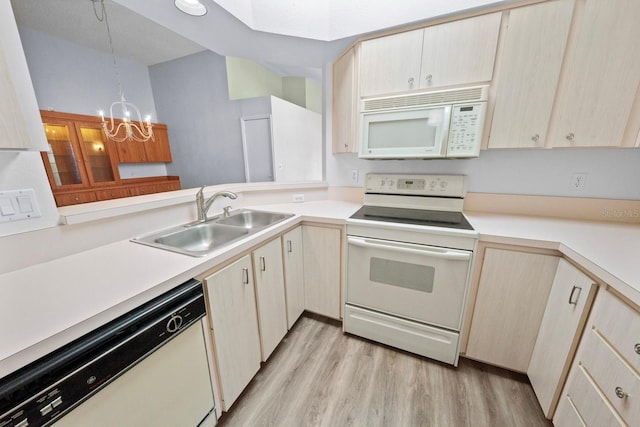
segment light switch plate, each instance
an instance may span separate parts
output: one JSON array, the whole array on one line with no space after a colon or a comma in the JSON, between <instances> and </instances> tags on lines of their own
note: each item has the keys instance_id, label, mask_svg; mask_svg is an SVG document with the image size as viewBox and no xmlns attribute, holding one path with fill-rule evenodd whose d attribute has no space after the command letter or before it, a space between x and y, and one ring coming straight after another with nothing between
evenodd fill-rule
<instances>
[{"instance_id":1,"label":"light switch plate","mask_svg":"<svg viewBox=\"0 0 640 427\"><path fill-rule=\"evenodd\" d=\"M0 191L0 222L7 222L41 217L41 213L37 201L34 189L22 189L18 190Z\"/></svg>"}]
</instances>

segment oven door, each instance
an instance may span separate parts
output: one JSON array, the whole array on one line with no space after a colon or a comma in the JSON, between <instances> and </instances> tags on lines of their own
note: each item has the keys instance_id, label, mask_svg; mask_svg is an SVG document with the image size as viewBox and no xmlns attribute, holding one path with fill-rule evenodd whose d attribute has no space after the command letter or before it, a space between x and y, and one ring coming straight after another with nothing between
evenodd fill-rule
<instances>
[{"instance_id":1,"label":"oven door","mask_svg":"<svg viewBox=\"0 0 640 427\"><path fill-rule=\"evenodd\" d=\"M468 280L472 255L471 251L458 250L360 237L348 236L347 290L346 303L458 331L460 327Z\"/></svg>"}]
</instances>

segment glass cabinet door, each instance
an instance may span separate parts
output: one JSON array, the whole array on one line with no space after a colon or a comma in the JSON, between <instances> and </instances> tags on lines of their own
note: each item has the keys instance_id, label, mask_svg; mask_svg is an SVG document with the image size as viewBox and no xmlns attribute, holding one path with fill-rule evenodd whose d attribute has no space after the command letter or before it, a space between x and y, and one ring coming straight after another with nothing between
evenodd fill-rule
<instances>
[{"instance_id":1,"label":"glass cabinet door","mask_svg":"<svg viewBox=\"0 0 640 427\"><path fill-rule=\"evenodd\" d=\"M49 144L49 150L43 154L49 177L52 186L63 188L67 187L72 188L86 185L87 181L86 175L82 166L82 155L75 141L74 134L75 130L72 124L68 123L44 123L45 134Z\"/></svg>"},{"instance_id":2,"label":"glass cabinet door","mask_svg":"<svg viewBox=\"0 0 640 427\"><path fill-rule=\"evenodd\" d=\"M105 139L100 124L94 123L77 123L76 126L85 159L85 163L89 179L92 184L112 184L119 181L119 177L118 170L115 147L111 147L112 142Z\"/></svg>"}]
</instances>

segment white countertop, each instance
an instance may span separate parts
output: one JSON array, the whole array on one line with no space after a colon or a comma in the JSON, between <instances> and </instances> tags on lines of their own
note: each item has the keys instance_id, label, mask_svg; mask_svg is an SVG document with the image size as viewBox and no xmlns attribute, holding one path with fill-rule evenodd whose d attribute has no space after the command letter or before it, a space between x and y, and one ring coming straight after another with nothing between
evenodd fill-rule
<instances>
[{"instance_id":1,"label":"white countertop","mask_svg":"<svg viewBox=\"0 0 640 427\"><path fill-rule=\"evenodd\" d=\"M292 213L296 215L268 229L249 236L205 257L192 257L138 244L125 240L27 268L0 275L0 299L3 303L0 312L0 377L15 370L191 278L198 275L303 221L343 224L348 217L359 208L360 204L336 201L317 201L313 202L251 206L247 208ZM640 252L640 226L469 212L466 216L479 232L481 241L556 249L582 266L603 283L611 285L640 305L640 263L635 260Z\"/></svg>"},{"instance_id":2,"label":"white countertop","mask_svg":"<svg viewBox=\"0 0 640 427\"><path fill-rule=\"evenodd\" d=\"M294 213L294 217L217 250L205 257L194 257L158 249L124 240L70 256L0 275L0 299L2 306L0 313L0 378L15 370L155 297L235 256L297 224L304 220L342 224L360 205L353 203L330 201L317 201L304 203L258 206L252 208L281 212Z\"/></svg>"}]
</instances>

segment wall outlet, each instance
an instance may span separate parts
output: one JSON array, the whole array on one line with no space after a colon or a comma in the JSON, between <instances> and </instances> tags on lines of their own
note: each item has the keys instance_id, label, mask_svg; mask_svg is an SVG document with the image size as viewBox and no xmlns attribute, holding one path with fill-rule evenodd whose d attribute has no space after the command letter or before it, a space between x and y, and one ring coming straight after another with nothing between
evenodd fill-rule
<instances>
[{"instance_id":1,"label":"wall outlet","mask_svg":"<svg viewBox=\"0 0 640 427\"><path fill-rule=\"evenodd\" d=\"M358 184L359 180L359 171L358 169L355 169L351 170L351 183L356 184Z\"/></svg>"},{"instance_id":2,"label":"wall outlet","mask_svg":"<svg viewBox=\"0 0 640 427\"><path fill-rule=\"evenodd\" d=\"M304 202L304 194L294 194L292 197L292 201L295 203L299 203Z\"/></svg>"},{"instance_id":3,"label":"wall outlet","mask_svg":"<svg viewBox=\"0 0 640 427\"><path fill-rule=\"evenodd\" d=\"M583 191L585 187L586 183L587 173L573 173L571 178L570 185L570 190L573 191Z\"/></svg>"}]
</instances>

